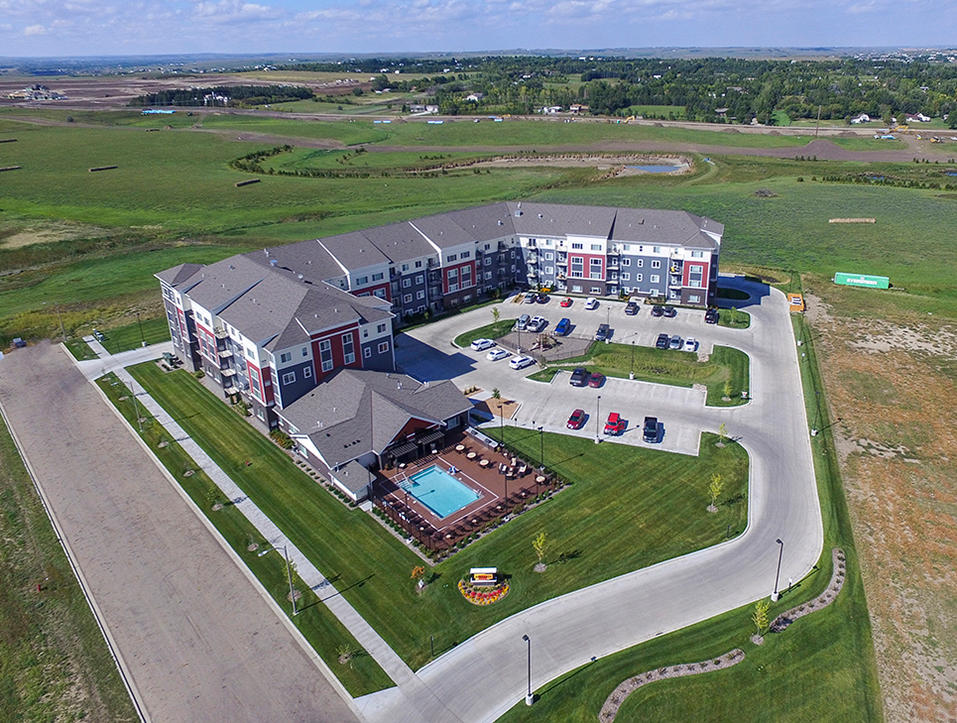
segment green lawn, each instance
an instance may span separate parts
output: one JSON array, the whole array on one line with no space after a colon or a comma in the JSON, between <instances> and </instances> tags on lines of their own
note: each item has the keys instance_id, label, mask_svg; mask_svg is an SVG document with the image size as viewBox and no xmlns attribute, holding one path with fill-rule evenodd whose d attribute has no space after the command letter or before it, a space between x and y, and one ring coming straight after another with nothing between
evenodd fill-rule
<instances>
[{"instance_id":1,"label":"green lawn","mask_svg":"<svg viewBox=\"0 0 957 723\"><path fill-rule=\"evenodd\" d=\"M840 546L846 553L847 576L841 594L828 608L798 620L781 634L769 634L760 648L750 643L752 606L743 607L586 665L546 684L536 692L538 699L531 709L519 702L500 720L509 722L531 720L595 721L605 699L622 680L662 665L699 661L739 646L746 654L744 661L731 669L650 684L633 693L621 708L617 720L694 721L700 720L881 721L883 716L867 607L845 498L830 432L826 431L811 440L825 530L824 550L817 568L770 608L770 618L818 595L831 578L831 547ZM825 431L828 418L812 344L808 346L809 364L802 367L805 402L810 416L817 414ZM794 317L796 336L807 338L803 317Z\"/></svg>"},{"instance_id":2,"label":"green lawn","mask_svg":"<svg viewBox=\"0 0 957 723\"><path fill-rule=\"evenodd\" d=\"M599 372L607 376L627 379L632 371L636 380L687 387L703 383L707 388L707 404L714 406L729 406L743 403L740 393L749 391L749 358L743 351L717 345L707 362L699 362L695 353L676 350L662 350L644 346L621 344L593 344L585 356L566 360L529 376L537 381L550 381L558 370L584 366L591 372ZM726 389L726 382L730 382L730 387ZM728 395L730 400L723 400Z\"/></svg>"},{"instance_id":3,"label":"green lawn","mask_svg":"<svg viewBox=\"0 0 957 723\"><path fill-rule=\"evenodd\" d=\"M409 575L419 560L366 513L347 508L305 475L277 448L183 371L164 375L153 363L132 368L135 376L159 402L336 586L355 608L414 669L429 659L429 635L434 635L436 651L444 651L496 621L546 599L717 542L744 529L747 513L747 457L737 444L717 449L714 436L704 435L699 456L692 457L610 443L597 446L587 439L545 434L545 464L575 483L546 503L526 513L431 570L434 580L422 595L415 594ZM498 605L478 609L464 601L455 584L471 565L494 564L512 576L512 593ZM550 535L556 574L537 575L530 569L535 560L530 541L541 528ZM725 502L718 514L708 514L706 488L712 471L720 471L726 481ZM534 458L538 456L539 438L534 432L506 430L508 444Z\"/></svg>"},{"instance_id":4,"label":"green lawn","mask_svg":"<svg viewBox=\"0 0 957 723\"><path fill-rule=\"evenodd\" d=\"M163 428L140 405L135 408L129 389L111 372L96 382L135 430L138 426L137 415L148 417L143 424L142 437L190 497L200 508L282 609L290 613L288 598L289 592L285 562L275 550L262 556L258 553L268 545L255 528L236 507L228 504L215 485ZM352 695L359 696L392 686L392 681L373 659L364 652L354 638L328 609L318 601L317 595L297 578L296 588L304 593L297 604L301 612L291 620ZM339 649L344 646L355 653L351 666L338 663ZM252 543L259 544L259 549L251 551L246 548ZM196 473L188 477L182 474L190 468ZM212 510L215 503L224 505L218 510ZM159 447L160 442L165 442L167 446Z\"/></svg>"},{"instance_id":5,"label":"green lawn","mask_svg":"<svg viewBox=\"0 0 957 723\"><path fill-rule=\"evenodd\" d=\"M170 339L168 322L166 317L161 318L145 319L113 328L100 328L106 337L103 346L112 354L141 347L143 341L147 345L159 343Z\"/></svg>"},{"instance_id":6,"label":"green lawn","mask_svg":"<svg viewBox=\"0 0 957 723\"><path fill-rule=\"evenodd\" d=\"M750 313L736 309L722 309L719 311L718 322L719 326L730 328L745 329L750 327L751 320Z\"/></svg>"},{"instance_id":7,"label":"green lawn","mask_svg":"<svg viewBox=\"0 0 957 723\"><path fill-rule=\"evenodd\" d=\"M0 719L7 721L53 721L82 720L139 721L115 664L42 505L5 424L0 420L0 559Z\"/></svg>"},{"instance_id":8,"label":"green lawn","mask_svg":"<svg viewBox=\"0 0 957 723\"><path fill-rule=\"evenodd\" d=\"M454 339L453 343L460 347L468 347L475 339L484 338L497 339L509 333L514 327L517 318L505 318L493 323L462 333Z\"/></svg>"}]
</instances>

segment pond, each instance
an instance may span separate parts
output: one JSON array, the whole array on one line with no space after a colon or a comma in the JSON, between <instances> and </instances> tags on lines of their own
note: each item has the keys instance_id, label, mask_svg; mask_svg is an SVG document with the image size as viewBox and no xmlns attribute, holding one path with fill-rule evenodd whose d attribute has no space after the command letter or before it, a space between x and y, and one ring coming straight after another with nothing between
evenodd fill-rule
<instances>
[{"instance_id":1,"label":"pond","mask_svg":"<svg viewBox=\"0 0 957 723\"><path fill-rule=\"evenodd\" d=\"M630 169L642 171L650 173L668 173L676 171L681 167L676 165L628 165L627 168Z\"/></svg>"}]
</instances>

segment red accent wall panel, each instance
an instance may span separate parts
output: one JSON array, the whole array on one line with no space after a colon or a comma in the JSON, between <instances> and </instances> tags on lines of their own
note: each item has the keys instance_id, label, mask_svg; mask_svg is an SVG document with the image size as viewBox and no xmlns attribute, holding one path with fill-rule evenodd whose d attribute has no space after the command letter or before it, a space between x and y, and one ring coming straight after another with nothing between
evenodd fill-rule
<instances>
[{"instance_id":1,"label":"red accent wall panel","mask_svg":"<svg viewBox=\"0 0 957 723\"><path fill-rule=\"evenodd\" d=\"M375 295L375 291L379 289L383 289L385 293L385 297L381 297L391 302L391 283L387 281L380 284L376 284L360 287L352 290L353 295L362 296Z\"/></svg>"},{"instance_id":2,"label":"red accent wall panel","mask_svg":"<svg viewBox=\"0 0 957 723\"><path fill-rule=\"evenodd\" d=\"M458 290L465 288L471 288L476 285L476 264L474 260L464 262L450 265L442 268L442 286L443 294L450 294L449 277L449 271L454 269L457 270L456 281L458 285ZM468 267L471 271L468 286L462 287L462 273L461 268Z\"/></svg>"}]
</instances>

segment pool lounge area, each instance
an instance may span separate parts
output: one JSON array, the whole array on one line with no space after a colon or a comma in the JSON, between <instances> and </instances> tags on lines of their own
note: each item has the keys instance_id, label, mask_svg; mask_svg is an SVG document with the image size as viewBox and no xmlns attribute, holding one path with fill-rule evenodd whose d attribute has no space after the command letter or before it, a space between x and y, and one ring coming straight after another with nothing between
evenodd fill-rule
<instances>
[{"instance_id":1,"label":"pool lounge area","mask_svg":"<svg viewBox=\"0 0 957 723\"><path fill-rule=\"evenodd\" d=\"M436 464L411 476L408 481L400 486L438 517L445 518L479 499L482 494L456 479L453 475L462 472L452 465L447 473Z\"/></svg>"}]
</instances>

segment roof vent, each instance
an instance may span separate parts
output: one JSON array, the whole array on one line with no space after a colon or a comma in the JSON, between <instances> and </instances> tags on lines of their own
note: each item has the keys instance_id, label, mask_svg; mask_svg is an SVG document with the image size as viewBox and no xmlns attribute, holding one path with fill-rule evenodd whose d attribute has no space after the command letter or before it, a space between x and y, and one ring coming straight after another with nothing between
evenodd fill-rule
<instances>
[{"instance_id":1,"label":"roof vent","mask_svg":"<svg viewBox=\"0 0 957 723\"><path fill-rule=\"evenodd\" d=\"M276 259L270 259L270 266L274 267L277 266L278 262Z\"/></svg>"},{"instance_id":2,"label":"roof vent","mask_svg":"<svg viewBox=\"0 0 957 723\"><path fill-rule=\"evenodd\" d=\"M299 273L298 275L297 273L297 278L300 280L304 279L303 274Z\"/></svg>"},{"instance_id":3,"label":"roof vent","mask_svg":"<svg viewBox=\"0 0 957 723\"><path fill-rule=\"evenodd\" d=\"M514 215L517 217L519 217L523 215L523 211L519 208L515 211Z\"/></svg>"},{"instance_id":4,"label":"roof vent","mask_svg":"<svg viewBox=\"0 0 957 723\"><path fill-rule=\"evenodd\" d=\"M497 223L498 223L499 227L500 226L504 225L504 223L502 219L499 219Z\"/></svg>"},{"instance_id":5,"label":"roof vent","mask_svg":"<svg viewBox=\"0 0 957 723\"><path fill-rule=\"evenodd\" d=\"M543 218L543 214L542 213L538 213L538 217L541 219Z\"/></svg>"}]
</instances>

